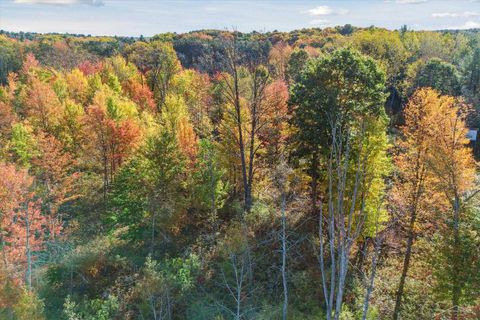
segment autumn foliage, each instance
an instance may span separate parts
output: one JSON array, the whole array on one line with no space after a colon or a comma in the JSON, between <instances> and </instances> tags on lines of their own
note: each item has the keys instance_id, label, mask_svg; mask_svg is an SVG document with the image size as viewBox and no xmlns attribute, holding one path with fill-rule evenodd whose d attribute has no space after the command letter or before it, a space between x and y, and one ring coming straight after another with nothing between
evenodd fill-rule
<instances>
[{"instance_id":1,"label":"autumn foliage","mask_svg":"<svg viewBox=\"0 0 480 320\"><path fill-rule=\"evenodd\" d=\"M362 28L347 25L285 32L251 32L204 30L182 34L168 33L147 37L98 37L67 34L12 33L0 30L0 319L92 319L189 319L282 320L295 319L477 319L480 300L480 258L479 189L476 177L479 148L474 136L480 122L477 109L480 99L478 31L440 32Z\"/></svg>"}]
</instances>

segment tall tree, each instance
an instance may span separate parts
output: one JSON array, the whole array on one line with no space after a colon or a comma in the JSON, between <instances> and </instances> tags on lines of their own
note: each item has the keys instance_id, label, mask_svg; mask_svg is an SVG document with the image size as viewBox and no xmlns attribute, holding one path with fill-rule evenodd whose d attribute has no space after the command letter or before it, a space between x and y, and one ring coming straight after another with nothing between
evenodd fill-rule
<instances>
[{"instance_id":1,"label":"tall tree","mask_svg":"<svg viewBox=\"0 0 480 320\"><path fill-rule=\"evenodd\" d=\"M395 205L399 211L404 222L407 235L407 239L402 271L396 297L395 308L393 314L394 320L400 317L402 300L412 254L412 248L419 229L417 225L420 217L427 218L433 207L443 204L436 189L435 191L434 178L430 165L432 150L435 146L434 139L437 132L433 129L440 119L439 111L443 100L438 98L438 93L429 89L420 89L411 97L404 111L405 124L401 129L402 136L398 144L399 153L393 158L398 170L398 174L393 191Z\"/></svg>"},{"instance_id":2,"label":"tall tree","mask_svg":"<svg viewBox=\"0 0 480 320\"><path fill-rule=\"evenodd\" d=\"M40 185L37 192L42 196L44 208L46 206L46 218L48 221L49 229L54 232L49 234L50 239L55 239L63 224L63 218L60 211L61 206L80 197L80 195L76 189L78 180L80 175L76 168L76 162L70 154L64 151L61 143L54 137L43 134L39 134L37 137L39 152L32 160L32 170L35 174Z\"/></svg>"},{"instance_id":3,"label":"tall tree","mask_svg":"<svg viewBox=\"0 0 480 320\"><path fill-rule=\"evenodd\" d=\"M112 188L110 199L111 210L110 217L114 228L128 226L130 237L142 239L152 257L159 256L161 250L169 243L171 234L178 228L176 224L183 214L186 203L185 193L186 181L186 156L179 148L175 133L164 129L148 138L145 144L131 160L123 167L115 178ZM156 245L163 242L162 248Z\"/></svg>"},{"instance_id":4,"label":"tall tree","mask_svg":"<svg viewBox=\"0 0 480 320\"><path fill-rule=\"evenodd\" d=\"M229 35L224 41L224 49L226 57L226 68L227 72L222 72L218 74L220 88L223 97L227 105L226 112L230 113L227 115L234 124L234 128L225 128L236 141L241 164L241 173L244 197L244 208L247 213L251 210L253 202L252 193L255 171L255 166L260 144L258 140L258 136L259 132L265 124L262 120L266 119L265 115L268 109L265 104L266 90L270 77L267 69L254 60L247 64L247 67L243 67L241 63L248 59L240 49L243 44L237 40L236 35Z\"/></svg>"},{"instance_id":5,"label":"tall tree","mask_svg":"<svg viewBox=\"0 0 480 320\"><path fill-rule=\"evenodd\" d=\"M463 261L461 237L462 231L462 216L465 216L465 201L473 196L468 192L473 189L475 172L476 168L471 149L468 145L469 141L466 137L468 130L465 123L468 109L463 102L448 96L437 97L438 118L434 124L433 141L429 155L429 167L434 176L435 189L443 193L451 215L447 214L451 220L446 231L452 239L448 241L451 246L450 254L448 260L452 271L450 275L451 281L450 285L452 308L452 319L458 319L459 315L460 300L466 284L462 276L462 270L465 266Z\"/></svg>"},{"instance_id":6,"label":"tall tree","mask_svg":"<svg viewBox=\"0 0 480 320\"><path fill-rule=\"evenodd\" d=\"M30 290L32 285L32 267L34 259L34 253L42 249L46 232L56 232L56 230L48 230L48 223L46 218L41 212L41 201L35 199L35 195L31 190L33 179L29 176L25 170L17 170L14 165L0 164L0 173L3 178L2 183L0 183L0 199L2 203L0 209L1 213L2 243L3 258L5 264L12 264L24 272L25 282Z\"/></svg>"},{"instance_id":7,"label":"tall tree","mask_svg":"<svg viewBox=\"0 0 480 320\"><path fill-rule=\"evenodd\" d=\"M137 147L141 132L136 120L138 111L134 103L111 92L111 89L101 84L101 89L95 94L93 104L87 108L87 112L84 117L84 132L86 144L86 152L91 151L93 155L101 165L103 177L103 182L104 196L106 196L109 186L115 173L125 160Z\"/></svg>"},{"instance_id":8,"label":"tall tree","mask_svg":"<svg viewBox=\"0 0 480 320\"><path fill-rule=\"evenodd\" d=\"M378 136L385 136L386 126L386 116L383 108L385 84L385 77L373 60L365 57L355 51L347 49L334 52L331 56L316 60L309 64L293 88L291 101L294 106L293 122L297 129L296 139L320 156L326 167L326 187L322 194L322 199L319 223L320 248L319 257L327 319L339 319L342 307L351 249L362 230L367 215L366 208L366 201L371 195L370 186L377 174L383 175L369 164L372 159L385 152L387 146L385 138L379 140ZM328 230L327 234L329 251L330 281L327 276L324 245L324 217L323 210L325 206ZM382 189L376 191L383 193Z\"/></svg>"}]
</instances>

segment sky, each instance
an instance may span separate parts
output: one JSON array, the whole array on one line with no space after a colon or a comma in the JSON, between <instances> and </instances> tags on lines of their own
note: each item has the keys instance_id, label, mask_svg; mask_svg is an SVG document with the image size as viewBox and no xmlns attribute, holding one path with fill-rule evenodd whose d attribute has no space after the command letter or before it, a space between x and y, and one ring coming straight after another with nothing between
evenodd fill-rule
<instances>
[{"instance_id":1,"label":"sky","mask_svg":"<svg viewBox=\"0 0 480 320\"><path fill-rule=\"evenodd\" d=\"M409 29L420 30L459 29L480 28L480 0L339 0L333 1L299 0L295 1L279 0L215 0L34 0L0 0L0 29L11 31L25 31L45 33L52 32L100 35L137 36L149 36L165 32L175 32L180 33L203 29L234 29L244 32L256 31L263 32L276 30L283 31L315 27L322 28L350 23L355 26L366 27L373 25L390 29L397 29L406 24Z\"/></svg>"}]
</instances>

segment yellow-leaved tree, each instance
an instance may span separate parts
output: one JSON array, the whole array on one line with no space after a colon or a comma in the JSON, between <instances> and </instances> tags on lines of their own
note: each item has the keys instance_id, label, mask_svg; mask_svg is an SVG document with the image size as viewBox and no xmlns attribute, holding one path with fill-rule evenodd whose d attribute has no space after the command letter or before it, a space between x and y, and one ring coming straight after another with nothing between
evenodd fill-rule
<instances>
[{"instance_id":1,"label":"yellow-leaved tree","mask_svg":"<svg viewBox=\"0 0 480 320\"><path fill-rule=\"evenodd\" d=\"M393 319L399 319L405 283L410 265L413 244L418 235L427 231L430 226L438 227L439 220L435 218L434 214L439 212L448 216L447 212L453 212L454 228L458 231L458 222L462 199L472 187L475 168L473 158L466 137L467 129L465 123L465 109L462 102L450 96L442 96L435 90L428 88L422 88L415 92L404 110L405 124L401 129L402 137L397 145L397 153L394 158L398 171L392 193L395 207L399 215L399 219L404 225L407 235L406 251L404 256L403 267L397 292ZM455 309L458 305L458 288L456 293L452 292L452 301ZM453 276L452 281L456 281Z\"/></svg>"}]
</instances>

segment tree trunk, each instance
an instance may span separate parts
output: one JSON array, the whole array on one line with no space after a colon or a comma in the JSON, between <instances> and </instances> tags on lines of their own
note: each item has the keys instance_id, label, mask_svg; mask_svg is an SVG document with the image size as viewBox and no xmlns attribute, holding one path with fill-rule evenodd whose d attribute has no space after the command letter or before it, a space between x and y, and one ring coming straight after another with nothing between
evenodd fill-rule
<instances>
[{"instance_id":1,"label":"tree trunk","mask_svg":"<svg viewBox=\"0 0 480 320\"><path fill-rule=\"evenodd\" d=\"M315 214L317 211L317 197L318 193L317 189L318 183L318 156L316 151L314 151L312 156L311 169L311 188L312 214Z\"/></svg>"},{"instance_id":2,"label":"tree trunk","mask_svg":"<svg viewBox=\"0 0 480 320\"><path fill-rule=\"evenodd\" d=\"M286 195L284 190L281 196L282 226L282 281L283 285L284 297L282 313L282 319L285 320L287 319L288 297L288 291L286 271L286 258L287 253L286 238Z\"/></svg>"},{"instance_id":3,"label":"tree trunk","mask_svg":"<svg viewBox=\"0 0 480 320\"><path fill-rule=\"evenodd\" d=\"M108 188L108 158L106 148L104 148L103 153L103 181L103 190L104 200L106 200Z\"/></svg>"},{"instance_id":4,"label":"tree trunk","mask_svg":"<svg viewBox=\"0 0 480 320\"><path fill-rule=\"evenodd\" d=\"M359 244L359 247L357 255L358 256L356 266L357 264L357 269L359 274L361 274L363 269L363 267L365 260L366 255L367 257L368 251L368 243L370 239L371 238L367 237Z\"/></svg>"},{"instance_id":5,"label":"tree trunk","mask_svg":"<svg viewBox=\"0 0 480 320\"><path fill-rule=\"evenodd\" d=\"M254 148L255 150L255 136L257 128L257 98L258 100L257 91L256 81L253 88L254 94L253 103L251 113L251 121L249 153L248 178L247 182L248 188L248 192L246 193L245 208L248 213L251 209L252 205L252 190L253 176L253 172L255 153Z\"/></svg>"},{"instance_id":6,"label":"tree trunk","mask_svg":"<svg viewBox=\"0 0 480 320\"><path fill-rule=\"evenodd\" d=\"M403 267L402 272L400 279L399 287L396 294L396 299L393 317L394 320L398 320L401 310L401 306L402 298L404 290L405 282L407 275L411 256L411 252L415 236L414 227L416 220L416 210L413 210L411 216L411 220L409 226L407 243L406 250Z\"/></svg>"},{"instance_id":7,"label":"tree trunk","mask_svg":"<svg viewBox=\"0 0 480 320\"><path fill-rule=\"evenodd\" d=\"M236 69L234 71L234 79L235 101L235 108L237 120L237 128L239 136L239 148L241 160L242 172L242 176L244 191L244 208L246 212L249 212L251 208L251 192L249 188L247 173L246 162L244 141L242 128L241 111L239 91L238 82L238 77Z\"/></svg>"},{"instance_id":8,"label":"tree trunk","mask_svg":"<svg viewBox=\"0 0 480 320\"><path fill-rule=\"evenodd\" d=\"M26 232L26 247L27 263L27 267L26 280L28 289L31 290L32 284L32 271L31 258L30 237L30 223L28 215L29 214L28 207L25 214Z\"/></svg>"},{"instance_id":9,"label":"tree trunk","mask_svg":"<svg viewBox=\"0 0 480 320\"><path fill-rule=\"evenodd\" d=\"M379 253L382 241L383 240L377 237L375 240L375 249L374 254L372 260L372 268L366 294L365 297L363 308L362 320L366 320L368 314L369 302L370 297L373 290L377 264Z\"/></svg>"},{"instance_id":10,"label":"tree trunk","mask_svg":"<svg viewBox=\"0 0 480 320\"><path fill-rule=\"evenodd\" d=\"M459 254L460 246L459 220L460 203L460 199L458 195L455 195L454 204L454 219L453 224L454 230L454 238L453 263L453 270L459 270L458 262L459 258L457 255ZM458 320L459 304L461 292L461 284L458 275L455 271L452 275L452 282L453 286L452 291L452 320Z\"/></svg>"},{"instance_id":11,"label":"tree trunk","mask_svg":"<svg viewBox=\"0 0 480 320\"><path fill-rule=\"evenodd\" d=\"M150 251L150 255L153 259L154 248L155 238L155 214L156 213L152 212L152 217L151 234L151 242Z\"/></svg>"}]
</instances>

